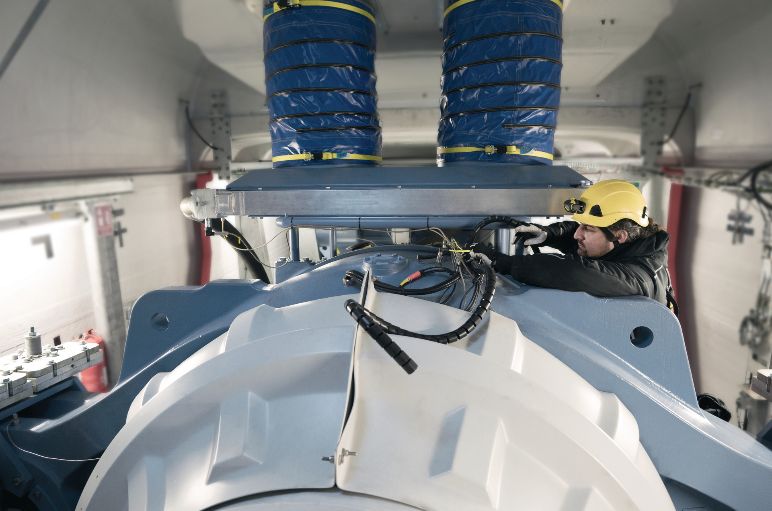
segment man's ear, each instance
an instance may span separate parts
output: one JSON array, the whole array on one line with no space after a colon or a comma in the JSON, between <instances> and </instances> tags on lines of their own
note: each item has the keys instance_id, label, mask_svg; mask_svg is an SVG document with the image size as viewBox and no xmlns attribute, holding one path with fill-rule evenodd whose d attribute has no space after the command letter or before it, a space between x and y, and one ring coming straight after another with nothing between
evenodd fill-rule
<instances>
[{"instance_id":1,"label":"man's ear","mask_svg":"<svg viewBox=\"0 0 772 511\"><path fill-rule=\"evenodd\" d=\"M629 239L629 235L627 231L623 229L617 230L614 234L616 241L620 244L626 243Z\"/></svg>"}]
</instances>

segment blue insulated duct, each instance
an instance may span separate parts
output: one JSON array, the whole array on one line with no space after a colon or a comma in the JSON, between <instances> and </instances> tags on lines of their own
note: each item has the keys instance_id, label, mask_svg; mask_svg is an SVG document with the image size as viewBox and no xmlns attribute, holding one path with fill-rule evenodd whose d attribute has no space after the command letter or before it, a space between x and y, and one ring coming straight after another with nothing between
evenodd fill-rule
<instances>
[{"instance_id":1,"label":"blue insulated duct","mask_svg":"<svg viewBox=\"0 0 772 511\"><path fill-rule=\"evenodd\" d=\"M560 84L562 41L562 2L558 0L445 0L443 68L441 110L438 138L438 164L464 161L499 162L548 165L552 163L554 134L560 97Z\"/></svg>"},{"instance_id":2,"label":"blue insulated duct","mask_svg":"<svg viewBox=\"0 0 772 511\"><path fill-rule=\"evenodd\" d=\"M375 16L370 4L352 0L284 0L264 3L264 59L274 167L293 167L311 165L374 164L381 160L381 132L376 107L377 102L374 68L375 42Z\"/></svg>"}]
</instances>

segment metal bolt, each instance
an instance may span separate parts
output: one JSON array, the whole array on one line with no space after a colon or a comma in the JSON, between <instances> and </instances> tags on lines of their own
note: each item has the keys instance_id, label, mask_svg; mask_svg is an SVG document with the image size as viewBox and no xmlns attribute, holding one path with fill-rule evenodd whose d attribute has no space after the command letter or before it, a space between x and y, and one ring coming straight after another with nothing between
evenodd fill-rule
<instances>
[{"instance_id":1,"label":"metal bolt","mask_svg":"<svg viewBox=\"0 0 772 511\"><path fill-rule=\"evenodd\" d=\"M341 465L344 461L345 457L350 456L357 456L357 452L346 450L348 449L342 448L341 453L339 457L338 464Z\"/></svg>"},{"instance_id":2,"label":"metal bolt","mask_svg":"<svg viewBox=\"0 0 772 511\"><path fill-rule=\"evenodd\" d=\"M320 459L323 461L324 461L335 464L334 463L335 461L335 456L333 455L329 456L325 456Z\"/></svg>"}]
</instances>

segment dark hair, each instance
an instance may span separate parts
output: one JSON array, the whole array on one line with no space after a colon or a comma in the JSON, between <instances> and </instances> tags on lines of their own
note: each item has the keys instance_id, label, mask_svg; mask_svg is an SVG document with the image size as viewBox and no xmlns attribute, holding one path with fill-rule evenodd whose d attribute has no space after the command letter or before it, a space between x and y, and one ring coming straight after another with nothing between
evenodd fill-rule
<instances>
[{"instance_id":1,"label":"dark hair","mask_svg":"<svg viewBox=\"0 0 772 511\"><path fill-rule=\"evenodd\" d=\"M630 219L622 219L609 226L607 229L613 232L623 230L627 232L629 241L635 241L635 240L649 237L655 234L661 230L658 224L651 218L649 218L649 226L643 227Z\"/></svg>"}]
</instances>

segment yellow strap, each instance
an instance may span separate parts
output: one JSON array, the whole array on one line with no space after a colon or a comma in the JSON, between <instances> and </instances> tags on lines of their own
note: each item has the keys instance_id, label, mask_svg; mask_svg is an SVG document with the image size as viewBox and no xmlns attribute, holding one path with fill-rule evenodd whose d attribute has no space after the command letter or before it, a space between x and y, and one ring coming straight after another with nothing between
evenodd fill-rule
<instances>
[{"instance_id":1,"label":"yellow strap","mask_svg":"<svg viewBox=\"0 0 772 511\"><path fill-rule=\"evenodd\" d=\"M382 161L382 156L351 153L322 152L322 160L340 159L353 160ZM301 160L308 161L313 160L314 157L312 153L304 152L305 153L286 155L276 156L272 157L272 162L296 161Z\"/></svg>"},{"instance_id":2,"label":"yellow strap","mask_svg":"<svg viewBox=\"0 0 772 511\"><path fill-rule=\"evenodd\" d=\"M437 150L438 155L444 154L459 153L463 153L484 151L484 148L467 146L460 146L456 147L438 147Z\"/></svg>"},{"instance_id":3,"label":"yellow strap","mask_svg":"<svg viewBox=\"0 0 772 511\"><path fill-rule=\"evenodd\" d=\"M277 156L272 157L272 162L279 162L299 160L311 160L314 156L310 153L302 153L298 154L294 154Z\"/></svg>"},{"instance_id":4,"label":"yellow strap","mask_svg":"<svg viewBox=\"0 0 772 511\"><path fill-rule=\"evenodd\" d=\"M457 0L457 1L448 6L444 12L443 17L447 16L451 12L457 8L477 0ZM549 0L558 6L562 12L563 4L562 0Z\"/></svg>"},{"instance_id":5,"label":"yellow strap","mask_svg":"<svg viewBox=\"0 0 772 511\"><path fill-rule=\"evenodd\" d=\"M290 2L290 8L297 6L308 6L331 7L345 10L359 14L366 17L374 23L376 22L375 18L371 13L364 9L348 4L341 2L326 0L294 0ZM263 16L264 21L271 15L283 10L287 9L287 7L281 8L277 2L273 2L272 11Z\"/></svg>"},{"instance_id":6,"label":"yellow strap","mask_svg":"<svg viewBox=\"0 0 772 511\"><path fill-rule=\"evenodd\" d=\"M555 159L554 158L553 154L537 150L532 150L527 153L524 153L523 156L529 156L541 158L551 160Z\"/></svg>"},{"instance_id":7,"label":"yellow strap","mask_svg":"<svg viewBox=\"0 0 772 511\"><path fill-rule=\"evenodd\" d=\"M379 161L383 161L381 156L361 154L351 153L345 153L339 154L333 153L331 154L335 154L335 158L340 159L356 160Z\"/></svg>"},{"instance_id":8,"label":"yellow strap","mask_svg":"<svg viewBox=\"0 0 772 511\"><path fill-rule=\"evenodd\" d=\"M484 152L487 154L496 154L496 147L492 145L488 145L484 147L465 146L449 147L437 147L437 155L457 153ZM506 154L511 155L519 155L535 157L551 160L555 159L552 154L542 151L534 149L531 150L526 153L522 153L520 149L516 146L506 146Z\"/></svg>"}]
</instances>

